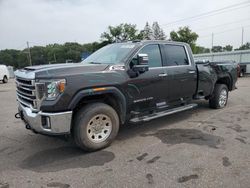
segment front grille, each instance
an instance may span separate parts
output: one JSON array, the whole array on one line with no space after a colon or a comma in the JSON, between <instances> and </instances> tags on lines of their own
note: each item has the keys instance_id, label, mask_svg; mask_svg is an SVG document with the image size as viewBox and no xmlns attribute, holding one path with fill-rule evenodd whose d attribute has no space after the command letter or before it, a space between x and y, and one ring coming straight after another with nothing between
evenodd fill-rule
<instances>
[{"instance_id":1,"label":"front grille","mask_svg":"<svg viewBox=\"0 0 250 188\"><path fill-rule=\"evenodd\" d=\"M31 108L35 109L37 108L36 99L36 94L35 81L33 80L29 80L24 78L16 77L16 84L17 98L19 102L23 105L27 107L33 107Z\"/></svg>"}]
</instances>

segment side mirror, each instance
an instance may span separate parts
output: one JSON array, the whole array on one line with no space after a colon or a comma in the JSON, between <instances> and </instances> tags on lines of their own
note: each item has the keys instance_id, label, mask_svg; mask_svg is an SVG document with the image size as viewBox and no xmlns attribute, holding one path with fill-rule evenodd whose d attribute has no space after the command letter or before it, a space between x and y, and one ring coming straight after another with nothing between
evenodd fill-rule
<instances>
[{"instance_id":1,"label":"side mirror","mask_svg":"<svg viewBox=\"0 0 250 188\"><path fill-rule=\"evenodd\" d=\"M135 65L133 65L132 70L135 72L143 73L147 71L148 71L149 67L148 63L149 59L147 54L139 54L138 53L137 57L136 61L137 60Z\"/></svg>"}]
</instances>

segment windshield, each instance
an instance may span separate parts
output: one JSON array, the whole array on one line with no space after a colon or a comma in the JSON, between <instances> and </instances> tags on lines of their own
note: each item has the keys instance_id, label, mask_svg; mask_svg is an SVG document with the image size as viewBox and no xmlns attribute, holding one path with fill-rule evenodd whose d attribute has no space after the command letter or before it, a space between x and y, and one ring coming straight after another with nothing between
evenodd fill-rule
<instances>
[{"instance_id":1,"label":"windshield","mask_svg":"<svg viewBox=\"0 0 250 188\"><path fill-rule=\"evenodd\" d=\"M121 63L121 60L127 56L132 50L135 46L134 44L127 44L121 43L117 43L115 44L111 44L104 47L95 52L87 58L86 59L82 61L82 63L97 64L117 64Z\"/></svg>"}]
</instances>

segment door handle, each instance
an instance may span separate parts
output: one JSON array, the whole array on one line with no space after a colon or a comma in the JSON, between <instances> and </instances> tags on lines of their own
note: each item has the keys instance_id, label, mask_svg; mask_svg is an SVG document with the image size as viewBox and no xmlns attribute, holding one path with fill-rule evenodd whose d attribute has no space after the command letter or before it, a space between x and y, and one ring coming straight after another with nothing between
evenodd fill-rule
<instances>
[{"instance_id":1,"label":"door handle","mask_svg":"<svg viewBox=\"0 0 250 188\"><path fill-rule=\"evenodd\" d=\"M157 76L161 77L166 77L168 75L166 73L162 73Z\"/></svg>"},{"instance_id":2,"label":"door handle","mask_svg":"<svg viewBox=\"0 0 250 188\"><path fill-rule=\"evenodd\" d=\"M190 74L194 74L196 72L194 71L189 71Z\"/></svg>"}]
</instances>

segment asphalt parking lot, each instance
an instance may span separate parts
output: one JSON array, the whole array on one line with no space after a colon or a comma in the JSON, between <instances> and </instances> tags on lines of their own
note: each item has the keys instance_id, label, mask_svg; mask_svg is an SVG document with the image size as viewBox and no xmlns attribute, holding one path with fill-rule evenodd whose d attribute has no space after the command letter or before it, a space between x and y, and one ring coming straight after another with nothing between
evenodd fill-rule
<instances>
[{"instance_id":1,"label":"asphalt parking lot","mask_svg":"<svg viewBox=\"0 0 250 188\"><path fill-rule=\"evenodd\" d=\"M121 129L117 139L109 148L93 153L86 153L76 148L72 143L61 138L48 137L35 134L25 129L23 123L13 117L16 112L15 85L13 80L6 84L0 83L0 188L17 187L58 187L62 188L73 187L234 187L250 187L250 76L238 80L238 89L230 94L228 105L224 110L210 110L206 101L200 101L197 109L169 116L143 124L125 126Z\"/></svg>"}]
</instances>

